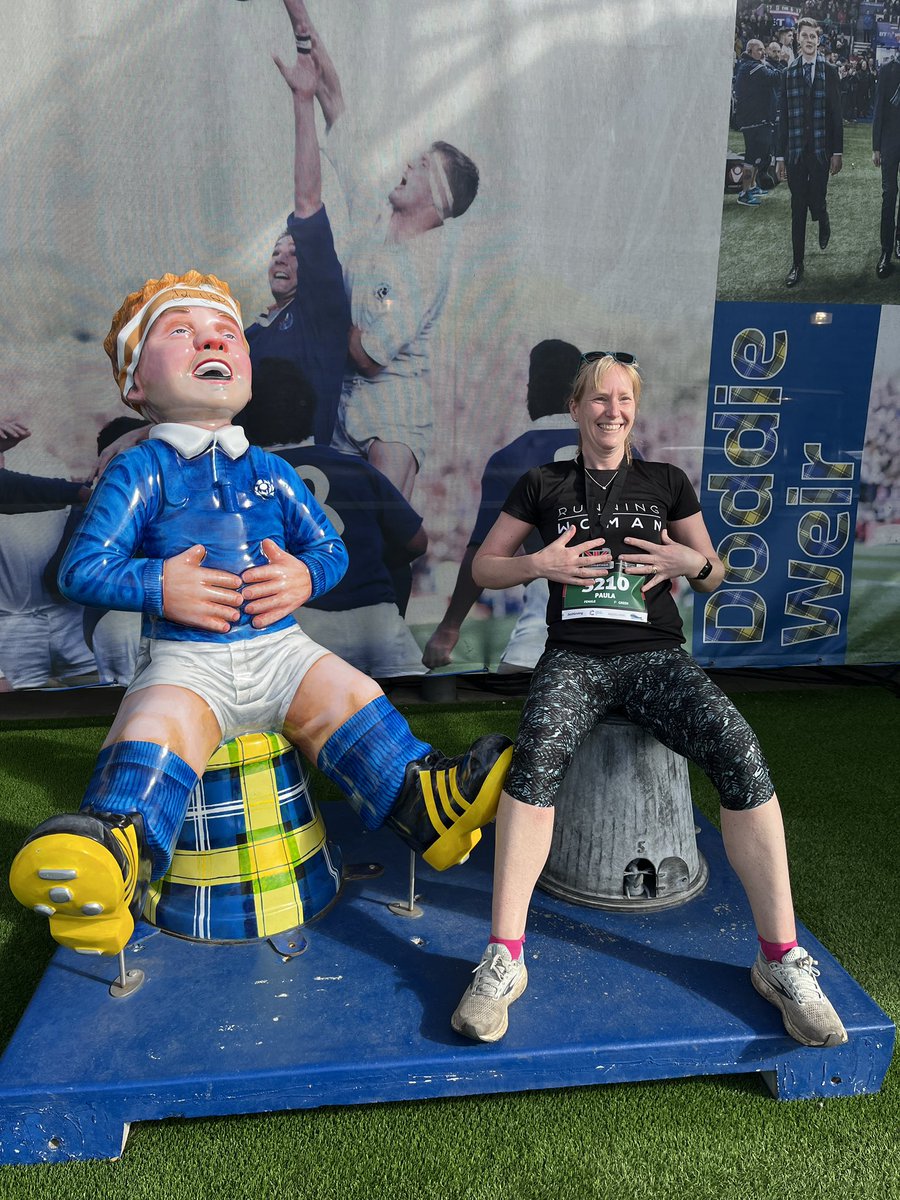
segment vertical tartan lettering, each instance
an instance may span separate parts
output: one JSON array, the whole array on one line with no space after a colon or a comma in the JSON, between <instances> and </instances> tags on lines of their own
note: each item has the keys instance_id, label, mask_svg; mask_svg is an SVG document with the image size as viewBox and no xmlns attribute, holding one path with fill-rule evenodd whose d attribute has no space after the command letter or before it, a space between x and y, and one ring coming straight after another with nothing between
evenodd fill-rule
<instances>
[{"instance_id":1,"label":"vertical tartan lettering","mask_svg":"<svg viewBox=\"0 0 900 1200\"><path fill-rule=\"evenodd\" d=\"M876 615L867 600L858 604L848 646L851 576L859 574L859 598L874 583L855 545L858 503L874 498L874 489L860 490L864 454L891 452L866 441L867 414L882 313L875 306L836 306L828 321L819 321L804 305L770 304L757 328L761 313L742 303L717 305L704 436L701 501L704 517L725 570L722 586L711 597L694 598L694 651L704 666L746 662L766 666L811 662L836 663L861 650L851 639ZM882 590L876 602L891 603Z\"/></svg>"},{"instance_id":2,"label":"vertical tartan lettering","mask_svg":"<svg viewBox=\"0 0 900 1200\"><path fill-rule=\"evenodd\" d=\"M721 493L719 507L721 518L727 525L739 528L758 525L764 522L770 514L773 505L772 490L774 483L774 474L737 475L711 474L706 483L710 491Z\"/></svg>"},{"instance_id":3,"label":"vertical tartan lettering","mask_svg":"<svg viewBox=\"0 0 900 1200\"><path fill-rule=\"evenodd\" d=\"M776 406L781 404L782 398L782 387L760 387L732 386L727 389L730 405L734 406L751 407Z\"/></svg>"},{"instance_id":4,"label":"vertical tartan lettering","mask_svg":"<svg viewBox=\"0 0 900 1200\"><path fill-rule=\"evenodd\" d=\"M853 488L818 488L810 487L804 488L788 487L786 505L819 506L831 505L840 506L848 506L853 504Z\"/></svg>"},{"instance_id":5,"label":"vertical tartan lettering","mask_svg":"<svg viewBox=\"0 0 900 1200\"><path fill-rule=\"evenodd\" d=\"M778 440L777 431L780 419L779 414L766 412L740 413L723 412L713 414L712 429L724 432L725 436L723 448L728 461L736 467L744 469L757 469L770 463L778 451Z\"/></svg>"},{"instance_id":6,"label":"vertical tartan lettering","mask_svg":"<svg viewBox=\"0 0 900 1200\"><path fill-rule=\"evenodd\" d=\"M798 525L797 538L802 552L814 558L823 558L836 556L846 547L850 539L851 527L849 512L830 514L817 510L813 510L802 517Z\"/></svg>"},{"instance_id":7,"label":"vertical tartan lettering","mask_svg":"<svg viewBox=\"0 0 900 1200\"><path fill-rule=\"evenodd\" d=\"M821 443L804 443L803 450L806 461L802 466L801 475L802 480L849 480L854 478L855 470L855 465L853 461L834 462L824 459Z\"/></svg>"},{"instance_id":8,"label":"vertical tartan lettering","mask_svg":"<svg viewBox=\"0 0 900 1200\"><path fill-rule=\"evenodd\" d=\"M768 543L757 533L748 531L728 534L718 545L717 552L725 565L725 575L724 582L729 584L746 585L755 583L764 577L768 570L770 555Z\"/></svg>"},{"instance_id":9,"label":"vertical tartan lettering","mask_svg":"<svg viewBox=\"0 0 900 1200\"><path fill-rule=\"evenodd\" d=\"M764 599L758 592L748 589L720 589L709 597L704 608L704 643L744 643L761 642L764 636L767 611Z\"/></svg>"},{"instance_id":10,"label":"vertical tartan lettering","mask_svg":"<svg viewBox=\"0 0 900 1200\"><path fill-rule=\"evenodd\" d=\"M789 579L816 581L810 586L788 592L785 601L785 616L800 618L806 623L781 630L781 646L790 646L809 641L833 637L840 632L842 615L839 609L818 603L823 600L842 596L844 592L844 573L840 569L824 565L791 560L789 564Z\"/></svg>"},{"instance_id":11,"label":"vertical tartan lettering","mask_svg":"<svg viewBox=\"0 0 900 1200\"><path fill-rule=\"evenodd\" d=\"M752 380L760 379L765 380L771 379L781 371L787 359L788 337L786 330L777 331L772 336L771 347L768 347L765 335L761 330L754 328L746 328L737 334L732 344L731 359L732 367L741 378Z\"/></svg>"}]
</instances>

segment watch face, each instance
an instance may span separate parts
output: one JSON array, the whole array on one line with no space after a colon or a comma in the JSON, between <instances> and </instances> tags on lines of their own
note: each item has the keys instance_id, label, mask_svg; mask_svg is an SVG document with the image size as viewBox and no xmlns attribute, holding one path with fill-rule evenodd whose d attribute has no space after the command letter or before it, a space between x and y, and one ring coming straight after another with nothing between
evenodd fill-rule
<instances>
[{"instance_id":1,"label":"watch face","mask_svg":"<svg viewBox=\"0 0 900 1200\"><path fill-rule=\"evenodd\" d=\"M712 572L712 565L708 559L695 578L697 580L703 580Z\"/></svg>"}]
</instances>

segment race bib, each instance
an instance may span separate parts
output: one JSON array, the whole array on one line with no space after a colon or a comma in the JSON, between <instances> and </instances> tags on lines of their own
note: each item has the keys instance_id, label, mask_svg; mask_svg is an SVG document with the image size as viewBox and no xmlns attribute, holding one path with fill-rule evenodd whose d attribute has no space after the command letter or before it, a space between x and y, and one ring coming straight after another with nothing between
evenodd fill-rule
<instances>
[{"instance_id":1,"label":"race bib","mask_svg":"<svg viewBox=\"0 0 900 1200\"><path fill-rule=\"evenodd\" d=\"M626 575L621 565L615 565L607 576L597 579L586 586L564 585L563 590L561 620L591 618L647 623L648 617L644 596L640 590L647 577L639 575Z\"/></svg>"}]
</instances>

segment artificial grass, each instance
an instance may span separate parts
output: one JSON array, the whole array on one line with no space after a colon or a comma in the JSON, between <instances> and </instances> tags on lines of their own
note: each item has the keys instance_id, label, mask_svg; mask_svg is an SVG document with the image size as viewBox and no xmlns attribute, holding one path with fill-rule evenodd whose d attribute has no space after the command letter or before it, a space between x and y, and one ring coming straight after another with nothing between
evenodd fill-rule
<instances>
[{"instance_id":1,"label":"artificial grass","mask_svg":"<svg viewBox=\"0 0 900 1200\"><path fill-rule=\"evenodd\" d=\"M868 545L857 541L853 551L852 583L847 624L847 650L844 661L848 664L888 663L896 656L897 632L897 612L895 590L897 575L897 552L894 546Z\"/></svg>"},{"instance_id":2,"label":"artificial grass","mask_svg":"<svg viewBox=\"0 0 900 1200\"><path fill-rule=\"evenodd\" d=\"M894 262L894 273L885 280L876 279L875 270L880 254L881 171L872 165L871 123L844 127L843 169L829 180L827 199L832 235L826 252L818 248L818 226L807 220L805 274L799 285L787 290L784 281L792 262L790 222L790 195L786 181L778 185L757 207L739 206L734 193L724 195L717 289L717 300L728 301L891 304L900 302L900 263ZM733 151L743 154L742 136L732 132L728 140Z\"/></svg>"},{"instance_id":3,"label":"artificial grass","mask_svg":"<svg viewBox=\"0 0 900 1200\"><path fill-rule=\"evenodd\" d=\"M494 1200L551 1196L574 1200L680 1194L691 1200L891 1199L900 1194L895 1135L900 1123L900 1089L892 1066L880 1095L839 1100L777 1103L755 1076L720 1077L250 1116L141 1124L132 1131L122 1161L0 1168L0 1198L200 1200L208 1196L381 1200L407 1197ZM896 903L900 873L894 851L897 700L889 691L874 687L743 694L736 701L761 737L785 810L798 913L895 1020L900 1013ZM103 735L103 728L0 728L0 861L8 863L26 829L61 806L75 804ZM0 952L6 986L0 994L0 1035L6 1040L53 948L44 925L17 907L5 887L0 891ZM407 712L416 733L454 752L487 728L514 733L519 706L510 701L457 707L417 707ZM695 802L715 819L717 800L704 776L691 771ZM336 794L321 778L313 785L321 801ZM531 987L551 987L553 982L534 977ZM566 1020L566 998L560 995L560 1021Z\"/></svg>"}]
</instances>

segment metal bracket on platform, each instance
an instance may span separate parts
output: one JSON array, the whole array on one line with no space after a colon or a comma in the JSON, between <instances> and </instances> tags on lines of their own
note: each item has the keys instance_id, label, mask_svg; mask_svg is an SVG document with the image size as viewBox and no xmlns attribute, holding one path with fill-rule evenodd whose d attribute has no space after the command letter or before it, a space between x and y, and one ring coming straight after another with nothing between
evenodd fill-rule
<instances>
[{"instance_id":1,"label":"metal bracket on platform","mask_svg":"<svg viewBox=\"0 0 900 1200\"><path fill-rule=\"evenodd\" d=\"M299 927L270 936L268 940L269 945L286 961L303 954L309 947L309 942L307 938L301 931Z\"/></svg>"},{"instance_id":2,"label":"metal bracket on platform","mask_svg":"<svg viewBox=\"0 0 900 1200\"><path fill-rule=\"evenodd\" d=\"M390 912L394 915L409 918L419 918L424 916L423 909L416 904L415 883L416 860L415 851L409 850L409 888L407 901L390 901L387 906Z\"/></svg>"},{"instance_id":3,"label":"metal bracket on platform","mask_svg":"<svg viewBox=\"0 0 900 1200\"><path fill-rule=\"evenodd\" d=\"M114 998L120 999L132 994L142 986L145 980L145 973L139 969L126 970L124 950L120 950L118 955L119 971L119 976L109 987L109 994Z\"/></svg>"}]
</instances>

